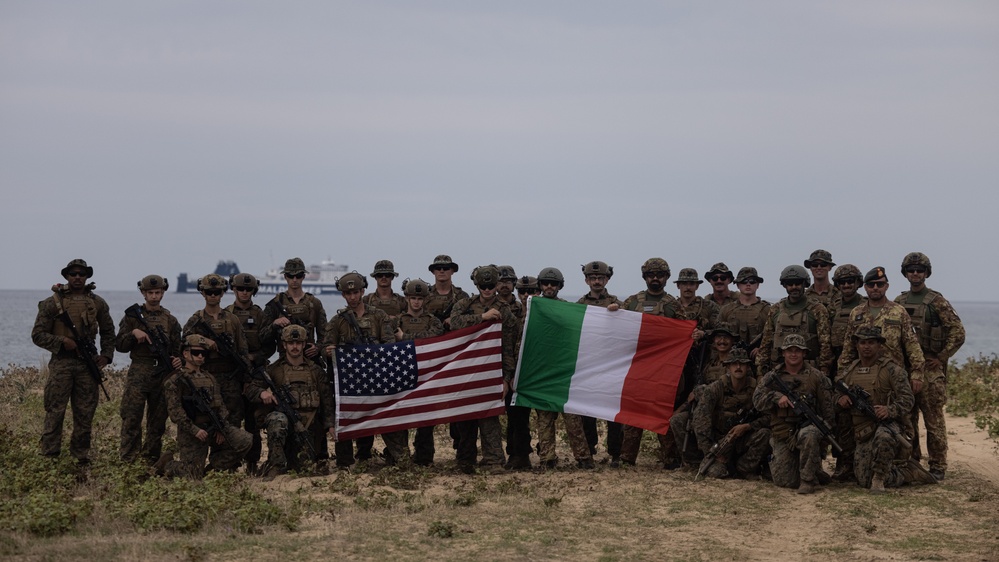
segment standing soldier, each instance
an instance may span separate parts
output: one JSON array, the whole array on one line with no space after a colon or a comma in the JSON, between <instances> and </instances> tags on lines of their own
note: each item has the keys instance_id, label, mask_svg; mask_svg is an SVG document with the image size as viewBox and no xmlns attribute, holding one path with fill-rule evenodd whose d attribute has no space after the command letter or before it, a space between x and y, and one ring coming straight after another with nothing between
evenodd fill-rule
<instances>
[{"instance_id":1,"label":"standing soldier","mask_svg":"<svg viewBox=\"0 0 999 562\"><path fill-rule=\"evenodd\" d=\"M502 367L505 392L513 378L517 359L517 329L520 323L505 303L498 298L496 289L499 278L499 269L492 265L476 267L471 277L479 291L478 295L460 300L454 305L450 318L452 329L457 330L485 322L502 321ZM498 416L452 423L458 433L456 458L459 469L467 473L474 472L477 433L481 433L482 458L480 464L492 471L500 471L506 462L503 449L501 424Z\"/></svg>"},{"instance_id":2,"label":"standing soldier","mask_svg":"<svg viewBox=\"0 0 999 562\"><path fill-rule=\"evenodd\" d=\"M435 281L430 295L426 300L424 306L428 312L438 317L444 323L446 331L450 329L450 317L454 304L461 299L468 298L468 294L459 287L453 285L451 278L459 269L458 264L454 263L450 256L441 254L435 257L433 263L428 266L428 270L434 275Z\"/></svg>"},{"instance_id":3,"label":"standing soldier","mask_svg":"<svg viewBox=\"0 0 999 562\"><path fill-rule=\"evenodd\" d=\"M134 305L135 316L126 312L120 323L116 343L116 351L130 354L130 363L120 407L121 424L120 445L120 456L123 461L133 462L140 454L148 464L153 464L161 457L163 436L166 430L167 409L163 389L164 377L181 366L181 328L177 319L165 308L161 306L161 300L169 285L160 275L148 275L136 283L144 299L144 305ZM146 441L142 440L142 423L144 412L146 417Z\"/></svg>"},{"instance_id":4,"label":"standing soldier","mask_svg":"<svg viewBox=\"0 0 999 562\"><path fill-rule=\"evenodd\" d=\"M757 373L766 373L773 369L778 361L779 350L785 337L790 334L801 335L807 346L806 359L812 362L816 368L825 373L829 372L832 354L830 343L829 311L821 304L806 297L804 291L810 285L807 271L801 265L791 265L783 269L779 280L788 296L772 306L764 330L757 361Z\"/></svg>"},{"instance_id":5,"label":"standing soldier","mask_svg":"<svg viewBox=\"0 0 999 562\"><path fill-rule=\"evenodd\" d=\"M850 316L854 308L866 302L867 298L859 294L862 277L860 270L852 264L845 264L837 267L832 279L840 294L836 308L829 310L831 317L831 344L833 356L831 367L832 378L837 378L839 360L842 353L845 339L850 326ZM854 433L852 426L853 415L849 408L845 408L835 405L837 438L843 450L837 454L836 468L832 477L838 481L850 481L856 477L853 465Z\"/></svg>"},{"instance_id":6,"label":"standing soldier","mask_svg":"<svg viewBox=\"0 0 999 562\"><path fill-rule=\"evenodd\" d=\"M93 276L93 268L82 259L73 259L60 272L68 284L57 284L52 287L53 295L40 302L31 335L34 344L52 353L48 366L49 373L44 390L45 421L40 443L41 453L48 457L57 457L61 451L63 426L67 403L71 405L73 416L73 430L70 443L70 453L81 467L88 466L92 423L98 402L103 369L112 362L115 342L114 324L104 299L93 293L95 285L86 281ZM84 343L92 351L96 350L95 339L100 335L100 352L84 359L83 354L91 355L79 344ZM98 373L91 373L86 360L92 360Z\"/></svg>"},{"instance_id":7,"label":"standing soldier","mask_svg":"<svg viewBox=\"0 0 999 562\"><path fill-rule=\"evenodd\" d=\"M209 349L215 343L201 335L189 335L184 338L182 354L184 365L175 371L163 384L170 419L177 425L177 441L180 459L174 462L172 453L163 455L155 466L157 474L200 479L205 472L213 470L234 472L253 443L249 434L226 421L230 417L222 397L219 384L210 372L202 369ZM209 458L209 467L205 466L205 457Z\"/></svg>"},{"instance_id":8,"label":"standing soldier","mask_svg":"<svg viewBox=\"0 0 999 562\"><path fill-rule=\"evenodd\" d=\"M880 328L872 326L862 326L852 335L858 354L858 359L852 362L837 379L836 404L852 414L851 425L856 445L854 456L855 478L861 486L869 488L872 494L883 494L886 487L900 486L906 483L935 483L936 479L908 456L911 446L898 421L907 418L915 400L906 372L888 356L880 354L883 341ZM861 411L849 394L856 394L866 393L868 412Z\"/></svg>"},{"instance_id":9,"label":"standing soldier","mask_svg":"<svg viewBox=\"0 0 999 562\"><path fill-rule=\"evenodd\" d=\"M404 292L407 302L407 309L399 318L396 334L397 341L411 340L441 336L444 332L443 323L436 317L425 310L424 304L430 290L429 285L421 279L404 282ZM423 426L415 430L413 462L420 466L429 466L433 464L435 454L434 431L435 426Z\"/></svg>"},{"instance_id":10,"label":"standing soldier","mask_svg":"<svg viewBox=\"0 0 999 562\"><path fill-rule=\"evenodd\" d=\"M737 300L729 303L722 307L719 314L719 322L729 322L737 333L737 339L740 345L747 350L751 359L757 358L764 328L771 308L771 304L757 296L758 286L764 282L763 278L758 275L755 267L742 267L735 279L739 293Z\"/></svg>"},{"instance_id":11,"label":"standing soldier","mask_svg":"<svg viewBox=\"0 0 999 562\"><path fill-rule=\"evenodd\" d=\"M392 328L392 322L388 315L379 309L365 306L362 300L368 280L354 270L337 279L337 287L348 305L341 310L326 324L324 341L324 354L332 360L336 347L343 345L358 345L392 343L397 340ZM407 432L394 432L381 435L386 444L385 457L387 463L392 464L410 458ZM355 461L353 440L340 440L335 443L336 465L342 469L348 469ZM372 457L373 436L358 438L357 460L368 461Z\"/></svg>"},{"instance_id":12,"label":"standing soldier","mask_svg":"<svg viewBox=\"0 0 999 562\"><path fill-rule=\"evenodd\" d=\"M702 465L702 471L715 478L726 478L733 468L737 475L745 479L758 480L760 465L770 452L770 421L768 417L754 415L753 396L757 386L757 380L751 376L751 361L745 350L736 347L723 362L726 372L721 378L703 388L693 412L693 427L700 450L706 457L707 466Z\"/></svg>"},{"instance_id":13,"label":"standing soldier","mask_svg":"<svg viewBox=\"0 0 999 562\"><path fill-rule=\"evenodd\" d=\"M303 353L308 340L305 329L297 325L289 325L282 330L281 337L284 353L281 359L267 367L267 373L277 388L287 388L295 403L289 404L299 416L300 425L296 425L286 414L273 407L279 403L277 398L264 380L255 379L246 384L245 397L256 405L257 425L265 428L268 439L268 459L260 474L267 481L292 469L302 468L301 456L308 455L308 451L320 451L319 444L326 441L327 431L332 437L335 431L335 409L332 391L325 371L314 362L307 360ZM317 456L307 460L314 462L321 461ZM288 439L289 431L293 433L293 439ZM311 443L310 448L303 443Z\"/></svg>"},{"instance_id":14,"label":"standing soldier","mask_svg":"<svg viewBox=\"0 0 999 562\"><path fill-rule=\"evenodd\" d=\"M230 276L230 285L234 292L235 301L224 309L234 314L240 322L246 339L250 361L254 367L265 366L276 349L273 341L266 341L260 336L260 332L266 321L263 309L252 301L259 288L259 282L253 275L246 273L239 273ZM253 444L247 455L247 474L256 474L262 447L262 443L254 405L244 396L244 428L253 438Z\"/></svg>"},{"instance_id":15,"label":"standing soldier","mask_svg":"<svg viewBox=\"0 0 999 562\"><path fill-rule=\"evenodd\" d=\"M247 343L238 316L220 307L222 295L227 291L228 283L221 275L213 273L198 279L197 286L206 303L204 309L196 311L186 323L183 330L184 337L194 334L204 336L209 352L203 366L215 379L221 392L227 413L227 421L238 429L244 417L243 385L248 374L244 372L243 364L249 360ZM242 357L242 361L223 352L226 347L230 347L235 354ZM219 342L212 339L213 335L226 341Z\"/></svg>"},{"instance_id":16,"label":"standing soldier","mask_svg":"<svg viewBox=\"0 0 999 562\"><path fill-rule=\"evenodd\" d=\"M824 436L820 429L796 412L789 397L780 391L774 379L779 377L792 391L797 399L808 405L822 422L828 425L833 421L832 399L827 378L823 373L805 363L805 355L809 348L802 334L791 333L784 338L781 346L784 362L765 375L755 390L753 403L759 412L770 415L772 457L770 469L774 484L780 487L792 488L797 487L798 494L812 494L819 483L821 471L821 442Z\"/></svg>"},{"instance_id":17,"label":"standing soldier","mask_svg":"<svg viewBox=\"0 0 999 562\"><path fill-rule=\"evenodd\" d=\"M516 283L517 296L522 305L525 317L526 317L527 303L529 297L539 294L540 290L537 282L537 278L533 276L521 276Z\"/></svg>"},{"instance_id":18,"label":"standing soldier","mask_svg":"<svg viewBox=\"0 0 999 562\"><path fill-rule=\"evenodd\" d=\"M965 330L960 319L951 305L940 293L926 287L925 281L932 273L930 260L925 254L914 252L906 255L902 262L902 271L910 284L910 290L896 297L895 302L903 305L911 318L925 361L923 384L918 386L914 384L915 404L911 418L914 430L913 447L913 458L920 460L920 450L918 432L918 416L922 411L926 432L929 472L940 481L944 478L947 466L947 436L943 407L946 402L947 363L965 342Z\"/></svg>"},{"instance_id":19,"label":"standing soldier","mask_svg":"<svg viewBox=\"0 0 999 562\"><path fill-rule=\"evenodd\" d=\"M810 258L804 261L804 266L810 270L812 275L812 283L805 291L806 296L818 301L830 311L836 308L842 297L840 290L830 282L829 274L831 267L836 265L832 260L831 253L825 250L819 249L811 253Z\"/></svg>"},{"instance_id":20,"label":"standing soldier","mask_svg":"<svg viewBox=\"0 0 999 562\"><path fill-rule=\"evenodd\" d=\"M713 329L718 323L720 308L715 302L703 298L696 295L699 285L703 283L699 278L695 268L682 268L675 283L680 295L679 301L683 310L682 318L697 321L697 326L693 333L693 338L697 343L704 337L705 333Z\"/></svg>"},{"instance_id":21,"label":"standing soldier","mask_svg":"<svg viewBox=\"0 0 999 562\"><path fill-rule=\"evenodd\" d=\"M607 291L606 286L613 274L613 268L602 261L594 261L581 266L585 282L590 290L576 302L585 305L602 307L612 310L617 310L623 303ZM623 424L606 419L607 428L606 445L608 454L611 458L610 463L611 468L618 468L620 464L621 447L623 438ZM591 454L596 454L596 447L598 439L596 419L588 416L582 416L583 427Z\"/></svg>"},{"instance_id":22,"label":"standing soldier","mask_svg":"<svg viewBox=\"0 0 999 562\"><path fill-rule=\"evenodd\" d=\"M506 265L498 265L499 273L499 281L497 285L497 294L500 300L507 304L516 318L522 321L526 312L526 308L516 296L513 291L518 278L512 266Z\"/></svg>"},{"instance_id":23,"label":"standing soldier","mask_svg":"<svg viewBox=\"0 0 999 562\"><path fill-rule=\"evenodd\" d=\"M399 275L394 269L394 264L389 260L378 260L375 265L370 277L374 278L376 282L375 291L364 296L364 305L380 309L388 314L393 323L397 323L400 315L408 308L405 297L394 292L392 285L393 280Z\"/></svg>"},{"instance_id":24,"label":"standing soldier","mask_svg":"<svg viewBox=\"0 0 999 562\"><path fill-rule=\"evenodd\" d=\"M279 293L265 305L260 336L262 340L275 345L281 331L289 325L296 324L305 327L308 341L305 350L305 357L313 361L322 361L317 344L324 336L323 331L327 323L327 316L322 303L317 297L304 291L302 284L307 271L303 260L296 257L287 260L282 271L288 287L286 291Z\"/></svg>"},{"instance_id":25,"label":"standing soldier","mask_svg":"<svg viewBox=\"0 0 999 562\"><path fill-rule=\"evenodd\" d=\"M720 262L713 265L705 275L705 279L712 285L712 292L706 298L720 307L735 301L740 293L730 290L729 285L733 282L734 277L730 269L724 263Z\"/></svg>"},{"instance_id":26,"label":"standing soldier","mask_svg":"<svg viewBox=\"0 0 999 562\"><path fill-rule=\"evenodd\" d=\"M683 319L682 307L677 299L666 293L664 289L670 276L669 264L662 258L655 257L647 260L641 267L642 276L648 288L627 298L621 308L627 310L638 311L648 314L658 315L670 318ZM632 465L636 463L644 429L624 425L621 459L624 463ZM660 446L660 461L666 465L675 454L675 445L671 435L658 435Z\"/></svg>"}]
</instances>

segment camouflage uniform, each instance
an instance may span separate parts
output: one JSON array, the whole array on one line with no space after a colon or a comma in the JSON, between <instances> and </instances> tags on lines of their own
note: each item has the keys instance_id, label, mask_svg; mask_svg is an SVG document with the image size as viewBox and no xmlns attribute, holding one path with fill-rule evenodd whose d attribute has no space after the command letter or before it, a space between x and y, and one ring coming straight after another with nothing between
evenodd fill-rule
<instances>
[{"instance_id":1,"label":"camouflage uniform","mask_svg":"<svg viewBox=\"0 0 999 562\"><path fill-rule=\"evenodd\" d=\"M179 460L171 460L165 464L164 473L169 476L181 476L198 479L205 472L205 459L207 455L211 466L214 470L235 471L252 444L252 438L248 433L225 421L229 417L217 382L210 372L187 365L175 371L164 383L164 391L170 418L178 427L177 439ZM224 440L222 444L216 443L216 429L211 427L209 415L197 411L192 402L192 386L199 389L206 389L211 397L211 406L224 425ZM202 428L210 434L205 441L201 441L195 436Z\"/></svg>"},{"instance_id":2,"label":"camouflage uniform","mask_svg":"<svg viewBox=\"0 0 999 562\"><path fill-rule=\"evenodd\" d=\"M716 327L719 321L720 307L712 301L703 298L699 296L695 296L693 302L688 305L682 305L681 319L697 320L697 328L708 332Z\"/></svg>"},{"instance_id":3,"label":"camouflage uniform","mask_svg":"<svg viewBox=\"0 0 999 562\"><path fill-rule=\"evenodd\" d=\"M884 350L898 365L908 365L910 380L923 380L924 358L912 326L911 319L902 306L887 300L879 310L871 307L868 301L857 306L851 311L849 323L843 342L844 346L839 361L838 370L842 371L858 358L853 337L861 327L878 327L885 339Z\"/></svg>"},{"instance_id":4,"label":"camouflage uniform","mask_svg":"<svg viewBox=\"0 0 999 562\"><path fill-rule=\"evenodd\" d=\"M805 364L797 375L789 374L783 364L765 375L757 387L753 397L753 404L760 412L770 413L772 458L770 468L774 484L780 487L796 488L802 482L815 483L821 468L821 443L823 436L820 430L812 424L801 426L802 421L791 408L781 408L777 405L782 393L774 388L773 377L780 377L794 389L799 398L803 398L828 425L834 421L829 379L815 368Z\"/></svg>"},{"instance_id":5,"label":"camouflage uniform","mask_svg":"<svg viewBox=\"0 0 999 562\"><path fill-rule=\"evenodd\" d=\"M131 360L120 405L121 426L120 441L120 458L129 463L140 455L151 464L160 458L162 450L162 438L165 433L167 416L166 403L163 393L163 383L165 376L173 371L172 365L161 365L160 360L149 343L138 343L132 332L135 328L145 331L139 320L127 315L121 320L116 341L116 350L123 353L130 353ZM171 357L181 357L181 328L177 319L164 306L153 312L142 305L141 312L151 329L161 328L168 339L168 352ZM142 420L145 412L146 418L146 441L142 441Z\"/></svg>"},{"instance_id":6,"label":"camouflage uniform","mask_svg":"<svg viewBox=\"0 0 999 562\"><path fill-rule=\"evenodd\" d=\"M842 299L842 293L839 288L832 285L828 291L821 293L816 290L814 284L805 289L805 297L811 299L820 303L829 310L833 310L838 307Z\"/></svg>"},{"instance_id":7,"label":"camouflage uniform","mask_svg":"<svg viewBox=\"0 0 999 562\"><path fill-rule=\"evenodd\" d=\"M758 346L761 342L757 340L759 336L762 340L762 334L770 312L771 304L757 296L757 301L749 305L743 305L737 300L721 307L718 317L718 323L730 323L737 334L737 341L744 346L751 347Z\"/></svg>"},{"instance_id":8,"label":"camouflage uniform","mask_svg":"<svg viewBox=\"0 0 999 562\"><path fill-rule=\"evenodd\" d=\"M779 363L779 348L785 336L792 334L799 334L805 337L808 348L805 359L814 363L815 367L824 372L829 370L832 357L828 311L822 304L804 297L797 303L792 304L787 297L771 307L764 329L759 352L756 359L757 373L767 373Z\"/></svg>"},{"instance_id":9,"label":"camouflage uniform","mask_svg":"<svg viewBox=\"0 0 999 562\"><path fill-rule=\"evenodd\" d=\"M247 308L242 308L235 302L225 307L225 310L234 314L240 321L247 343L248 352L251 363L255 366L266 366L270 358L277 349L273 341L264 341L260 334L261 328L264 324L264 311L260 306L254 303ZM253 438L253 444L247 455L248 469L253 472L261 454L262 442L254 406L244 397L244 428Z\"/></svg>"},{"instance_id":10,"label":"camouflage uniform","mask_svg":"<svg viewBox=\"0 0 999 562\"><path fill-rule=\"evenodd\" d=\"M327 431L335 425L335 408L332 390L326 372L313 362L305 360L301 365L293 366L284 358L267 367L267 373L278 387L288 385L294 408L302 420L303 430L308 432L314 449L320 451L320 442L326 440ZM245 396L256 405L257 423L267 432L268 454L267 466L280 472L301 467L298 456L305 453L294 439L288 440L290 422L286 415L276 410L270 405L264 405L260 394L268 388L265 381L253 379L246 385Z\"/></svg>"},{"instance_id":11,"label":"camouflage uniform","mask_svg":"<svg viewBox=\"0 0 999 562\"><path fill-rule=\"evenodd\" d=\"M323 346L358 345L369 343L392 343L396 341L391 319L386 313L378 309L365 307L365 313L359 318L348 308L340 309L337 313L326 325ZM386 442L386 455L390 463L409 457L408 437L400 441L387 434L390 438ZM354 464L353 440L340 440L335 443L336 464L340 467L348 467ZM370 460L373 436L358 438L358 460ZM358 335L347 318L354 317L358 326L363 333Z\"/></svg>"},{"instance_id":12,"label":"camouflage uniform","mask_svg":"<svg viewBox=\"0 0 999 562\"><path fill-rule=\"evenodd\" d=\"M606 420L606 445L608 454L613 458L619 458L621 453L624 425L610 420ZM592 297L589 291L576 302L590 306L597 306L605 308L612 304L622 305L623 304L616 296L609 294L605 288L598 297ZM596 419L588 416L581 416L588 445L592 453L595 452L597 441L597 428Z\"/></svg>"},{"instance_id":13,"label":"camouflage uniform","mask_svg":"<svg viewBox=\"0 0 999 562\"><path fill-rule=\"evenodd\" d=\"M738 391L734 389L730 375L725 374L722 378L704 387L693 410L693 419L692 423L698 446L703 454L708 454L712 447L726 435L733 426L734 420L753 409L753 396L757 386L756 379L746 374L744 388ZM733 442L728 449L716 451L717 458L725 458L732 464L738 473L743 476L758 474L761 462L770 453L770 419L764 415L750 422L751 429ZM728 471L715 470L715 475L723 474Z\"/></svg>"},{"instance_id":14,"label":"camouflage uniform","mask_svg":"<svg viewBox=\"0 0 999 562\"><path fill-rule=\"evenodd\" d=\"M965 330L960 319L950 303L939 293L924 286L921 292L905 291L895 299L908 313L911 318L916 337L924 358L937 358L942 365L941 369L924 369L923 386L915 396L915 405L911 414L911 422L914 430L913 457L918 460L920 456L919 444L918 417L922 411L926 432L928 464L931 472L942 476L947 468L947 435L943 409L946 402L947 362L965 342Z\"/></svg>"},{"instance_id":15,"label":"camouflage uniform","mask_svg":"<svg viewBox=\"0 0 999 562\"><path fill-rule=\"evenodd\" d=\"M290 314L289 320L294 324L302 325L306 331L309 344L315 344L322 339L324 330L327 324L327 315L321 300L309 293L305 293L297 303L286 291L278 294L265 305L263 317L260 322L260 337L262 341L275 345L281 331L280 327L274 325L274 321L283 316L282 307Z\"/></svg>"},{"instance_id":16,"label":"camouflage uniform","mask_svg":"<svg viewBox=\"0 0 999 562\"><path fill-rule=\"evenodd\" d=\"M442 322L435 316L422 309L419 315L413 315L408 312L404 312L400 315L398 324L403 333L402 340L412 340L422 338L436 337L443 334L445 330ZM415 464L422 466L428 466L433 463L435 454L434 431L435 426L424 426L416 429L413 445L414 449L413 460Z\"/></svg>"},{"instance_id":17,"label":"camouflage uniform","mask_svg":"<svg viewBox=\"0 0 999 562\"><path fill-rule=\"evenodd\" d=\"M241 365L233 359L223 356L218 350L210 350L202 368L212 374L219 386L226 409L229 423L238 428L241 424L244 417L243 387L247 374ZM206 322L215 333L222 337L228 334L232 341L234 351L249 361L247 342L241 326L240 319L234 314L222 308L217 318L213 318L202 310L196 311L183 327L183 338L195 334L210 338L208 331L204 326Z\"/></svg>"},{"instance_id":18,"label":"camouflage uniform","mask_svg":"<svg viewBox=\"0 0 999 562\"><path fill-rule=\"evenodd\" d=\"M87 284L84 294L74 294L62 285L53 286L53 295L40 302L31 335L34 344L52 353L48 366L49 371L44 390L45 421L40 443L42 455L54 457L60 454L62 442L62 432L67 403L71 405L73 416L73 430L70 442L70 454L79 461L89 462L92 423L99 400L99 386L75 350L71 351L63 347L64 337L72 338L71 331L58 317L65 309L82 336L93 341L100 335L99 353L111 363L114 352L114 326L107 303L93 292L94 284ZM82 267L89 268L83 260L73 260L82 263Z\"/></svg>"},{"instance_id":19,"label":"camouflage uniform","mask_svg":"<svg viewBox=\"0 0 999 562\"><path fill-rule=\"evenodd\" d=\"M504 381L511 382L516 369L518 336L517 330L520 324L507 305L496 296L487 302L482 302L479 295L459 300L453 308L450 318L451 329L456 330L476 325L483 322L481 315L491 309L497 309L501 312L502 332L502 359ZM481 436L482 458L480 464L484 466L502 466L506 462L502 441L502 429L498 416L464 422L457 422L461 436L458 443L457 460L459 464L474 464L476 452L475 445L475 437L476 427Z\"/></svg>"},{"instance_id":20,"label":"camouflage uniform","mask_svg":"<svg viewBox=\"0 0 999 562\"><path fill-rule=\"evenodd\" d=\"M854 472L860 486L870 488L873 474L882 475L885 487L900 486L908 480L903 469L911 448L904 430L897 420L905 419L914 404L914 399L907 373L888 356L881 355L872 367L863 367L859 359L852 362L837 379L845 382L849 386L858 385L871 394L871 405L886 405L890 410L890 419L886 422L878 422L864 415L854 408L849 409L852 416L853 440L856 444L853 459ZM843 395L837 391L836 401Z\"/></svg>"}]
</instances>

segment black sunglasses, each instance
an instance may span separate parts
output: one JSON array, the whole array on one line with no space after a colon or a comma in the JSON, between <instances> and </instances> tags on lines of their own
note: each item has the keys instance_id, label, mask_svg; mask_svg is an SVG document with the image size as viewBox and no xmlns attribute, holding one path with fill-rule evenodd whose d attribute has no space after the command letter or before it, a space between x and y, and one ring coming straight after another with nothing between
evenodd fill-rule
<instances>
[{"instance_id":1,"label":"black sunglasses","mask_svg":"<svg viewBox=\"0 0 999 562\"><path fill-rule=\"evenodd\" d=\"M202 357L206 355L207 351L204 349L190 349L189 352L192 356L193 357Z\"/></svg>"},{"instance_id":2,"label":"black sunglasses","mask_svg":"<svg viewBox=\"0 0 999 562\"><path fill-rule=\"evenodd\" d=\"M299 273L291 274L285 274L286 279L304 279L305 275L304 271Z\"/></svg>"},{"instance_id":3,"label":"black sunglasses","mask_svg":"<svg viewBox=\"0 0 999 562\"><path fill-rule=\"evenodd\" d=\"M224 291L220 289L207 289L203 291L204 295L209 296L218 296L223 295Z\"/></svg>"}]
</instances>

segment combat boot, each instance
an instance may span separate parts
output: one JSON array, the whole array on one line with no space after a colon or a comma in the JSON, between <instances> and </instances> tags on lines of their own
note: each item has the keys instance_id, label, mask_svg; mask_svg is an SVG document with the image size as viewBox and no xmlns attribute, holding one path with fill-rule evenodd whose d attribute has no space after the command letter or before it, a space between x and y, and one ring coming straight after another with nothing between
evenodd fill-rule
<instances>
[{"instance_id":1,"label":"combat boot","mask_svg":"<svg viewBox=\"0 0 999 562\"><path fill-rule=\"evenodd\" d=\"M577 461L577 467L583 469L590 470L595 468L595 464L591 458L589 459L583 459Z\"/></svg>"},{"instance_id":2,"label":"combat boot","mask_svg":"<svg viewBox=\"0 0 999 562\"><path fill-rule=\"evenodd\" d=\"M942 471L938 478L935 470L928 471L922 467L921 463L910 458L902 468L902 472L906 483L911 484L935 484L944 479Z\"/></svg>"},{"instance_id":3,"label":"combat boot","mask_svg":"<svg viewBox=\"0 0 999 562\"><path fill-rule=\"evenodd\" d=\"M871 484L869 492L870 494L879 495L883 494L886 492L884 484L884 476L880 474L874 474L872 477Z\"/></svg>"},{"instance_id":4,"label":"combat boot","mask_svg":"<svg viewBox=\"0 0 999 562\"><path fill-rule=\"evenodd\" d=\"M529 470L532 468L530 458L526 456L519 456L515 455L510 457L507 466L509 470Z\"/></svg>"},{"instance_id":5,"label":"combat boot","mask_svg":"<svg viewBox=\"0 0 999 562\"><path fill-rule=\"evenodd\" d=\"M844 483L854 481L856 481L856 477L854 473L853 463L851 461L844 459L842 456L837 459L835 470L831 478L835 481Z\"/></svg>"},{"instance_id":6,"label":"combat boot","mask_svg":"<svg viewBox=\"0 0 999 562\"><path fill-rule=\"evenodd\" d=\"M805 480L801 480L800 484L797 490L797 494L811 494L815 492L816 488L815 482Z\"/></svg>"},{"instance_id":7,"label":"combat boot","mask_svg":"<svg viewBox=\"0 0 999 562\"><path fill-rule=\"evenodd\" d=\"M173 453L163 453L157 461L152 465L153 474L157 476L165 476L165 470L168 464L173 461Z\"/></svg>"}]
</instances>

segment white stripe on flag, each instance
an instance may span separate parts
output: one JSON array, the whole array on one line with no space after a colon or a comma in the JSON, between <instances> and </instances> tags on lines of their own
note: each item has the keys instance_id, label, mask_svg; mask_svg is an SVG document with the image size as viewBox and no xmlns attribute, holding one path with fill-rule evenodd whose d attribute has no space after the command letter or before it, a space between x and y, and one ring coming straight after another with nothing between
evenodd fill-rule
<instances>
[{"instance_id":1,"label":"white stripe on flag","mask_svg":"<svg viewBox=\"0 0 999 562\"><path fill-rule=\"evenodd\" d=\"M580 414L613 421L621 408L621 396L625 378L629 372L636 349L642 321L641 313L622 310L612 312L600 307L588 306L583 320L575 369L564 408L564 412Z\"/></svg>"}]
</instances>

